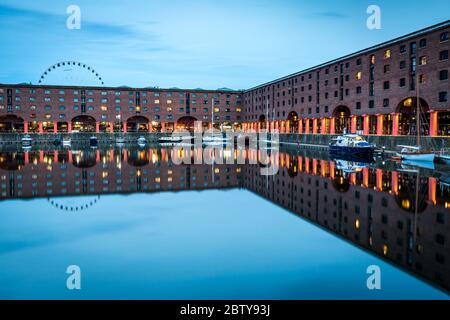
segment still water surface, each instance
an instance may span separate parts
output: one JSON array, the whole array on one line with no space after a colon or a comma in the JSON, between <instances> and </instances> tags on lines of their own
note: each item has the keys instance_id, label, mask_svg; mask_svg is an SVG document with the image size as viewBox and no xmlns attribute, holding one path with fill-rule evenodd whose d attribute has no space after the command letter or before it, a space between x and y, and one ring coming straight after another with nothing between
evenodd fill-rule
<instances>
[{"instance_id":1,"label":"still water surface","mask_svg":"<svg viewBox=\"0 0 450 320\"><path fill-rule=\"evenodd\" d=\"M276 177L260 177L258 165L171 166L170 150L156 148L141 150L53 151L5 152L0 155L1 200L0 205L0 299L55 299L259 299L448 299L450 268L449 232L450 228L449 195L445 180L445 170L420 171L419 190L415 190L417 173L403 171L393 163L373 164L359 168L351 164L330 160L324 154L286 151L279 154L280 172ZM81 266L82 290L69 291L66 287L66 268L70 265ZM382 269L382 291L368 291L366 267L377 264Z\"/></svg>"}]
</instances>

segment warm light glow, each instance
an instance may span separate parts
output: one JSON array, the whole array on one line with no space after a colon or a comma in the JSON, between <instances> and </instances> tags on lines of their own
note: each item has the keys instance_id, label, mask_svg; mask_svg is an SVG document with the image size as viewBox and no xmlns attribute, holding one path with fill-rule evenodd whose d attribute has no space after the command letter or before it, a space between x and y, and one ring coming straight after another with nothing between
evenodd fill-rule
<instances>
[{"instance_id":1,"label":"warm light glow","mask_svg":"<svg viewBox=\"0 0 450 320\"><path fill-rule=\"evenodd\" d=\"M103 171L102 174L102 178L107 178L108 176L108 172L107 171Z\"/></svg>"},{"instance_id":2,"label":"warm light glow","mask_svg":"<svg viewBox=\"0 0 450 320\"><path fill-rule=\"evenodd\" d=\"M413 103L413 99L411 98L409 98L405 100L403 104L404 107L411 107Z\"/></svg>"},{"instance_id":3,"label":"warm light glow","mask_svg":"<svg viewBox=\"0 0 450 320\"><path fill-rule=\"evenodd\" d=\"M383 253L386 257L387 253L388 255L389 249L387 245L383 245Z\"/></svg>"},{"instance_id":4,"label":"warm light glow","mask_svg":"<svg viewBox=\"0 0 450 320\"><path fill-rule=\"evenodd\" d=\"M357 72L356 76L356 80L361 80L362 78L362 72L360 71L358 72Z\"/></svg>"},{"instance_id":5,"label":"warm light glow","mask_svg":"<svg viewBox=\"0 0 450 320\"><path fill-rule=\"evenodd\" d=\"M407 209L405 210L409 210L411 206L411 204L409 200L408 199L404 199L403 201L402 199L402 208Z\"/></svg>"},{"instance_id":6,"label":"warm light glow","mask_svg":"<svg viewBox=\"0 0 450 320\"><path fill-rule=\"evenodd\" d=\"M358 229L360 228L360 220L358 219L356 219L355 224L355 228Z\"/></svg>"},{"instance_id":7,"label":"warm light glow","mask_svg":"<svg viewBox=\"0 0 450 320\"><path fill-rule=\"evenodd\" d=\"M387 50L386 50L384 54L384 58L387 59L391 58L391 50L389 49Z\"/></svg>"},{"instance_id":8,"label":"warm light glow","mask_svg":"<svg viewBox=\"0 0 450 320\"><path fill-rule=\"evenodd\" d=\"M161 180L160 177L156 177L155 180L156 183L160 183Z\"/></svg>"}]
</instances>

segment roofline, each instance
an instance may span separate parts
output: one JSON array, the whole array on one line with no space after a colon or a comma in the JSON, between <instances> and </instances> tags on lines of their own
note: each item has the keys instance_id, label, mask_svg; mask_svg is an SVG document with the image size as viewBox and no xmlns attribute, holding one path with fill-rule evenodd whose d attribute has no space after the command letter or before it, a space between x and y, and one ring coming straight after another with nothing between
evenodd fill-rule
<instances>
[{"instance_id":1,"label":"roofline","mask_svg":"<svg viewBox=\"0 0 450 320\"><path fill-rule=\"evenodd\" d=\"M393 45L406 40L437 30L443 29L450 26L450 19L440 23L399 37L393 39L350 54L344 56L303 70L265 83L251 88L244 91L245 93L285 80L289 79L302 74L316 70L335 63L344 61L351 58L368 53L370 53L381 48L391 45Z\"/></svg>"},{"instance_id":2,"label":"roofline","mask_svg":"<svg viewBox=\"0 0 450 320\"><path fill-rule=\"evenodd\" d=\"M123 86L119 86L115 87L111 86L91 86L51 85L45 85L39 84L37 85L29 83L8 84L0 83L0 87L23 88L39 88L44 89L48 88L53 89L73 89L104 90L114 90L116 91L120 90L127 91L144 91L167 92L180 92L203 93L210 93L212 92L217 93L242 94L245 90L222 90L194 89L172 88L147 87L139 88Z\"/></svg>"}]
</instances>

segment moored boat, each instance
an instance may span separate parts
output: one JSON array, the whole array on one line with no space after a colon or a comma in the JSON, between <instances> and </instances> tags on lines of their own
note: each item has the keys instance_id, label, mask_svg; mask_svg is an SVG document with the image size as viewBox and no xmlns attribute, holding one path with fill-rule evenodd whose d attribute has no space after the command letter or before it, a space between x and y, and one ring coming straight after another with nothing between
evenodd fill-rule
<instances>
[{"instance_id":1,"label":"moored boat","mask_svg":"<svg viewBox=\"0 0 450 320\"><path fill-rule=\"evenodd\" d=\"M145 146L147 142L145 138L146 137L140 136L137 140L138 145L141 147Z\"/></svg>"},{"instance_id":2,"label":"moored boat","mask_svg":"<svg viewBox=\"0 0 450 320\"><path fill-rule=\"evenodd\" d=\"M30 135L29 136L28 134L23 137L22 137L21 141L23 146L31 146L33 140Z\"/></svg>"},{"instance_id":3,"label":"moored boat","mask_svg":"<svg viewBox=\"0 0 450 320\"><path fill-rule=\"evenodd\" d=\"M329 152L332 154L349 155L356 156L373 157L375 146L369 143L361 136L354 134L345 134L332 139L329 145Z\"/></svg>"},{"instance_id":4,"label":"moored boat","mask_svg":"<svg viewBox=\"0 0 450 320\"><path fill-rule=\"evenodd\" d=\"M397 156L401 158L402 160L415 161L430 162L434 162L435 157L434 153L429 151L425 151L419 146L407 146L399 145L398 147L402 149L397 153Z\"/></svg>"},{"instance_id":5,"label":"moored boat","mask_svg":"<svg viewBox=\"0 0 450 320\"><path fill-rule=\"evenodd\" d=\"M68 137L64 137L62 141L62 145L65 146L71 146L71 139Z\"/></svg>"},{"instance_id":6,"label":"moored boat","mask_svg":"<svg viewBox=\"0 0 450 320\"><path fill-rule=\"evenodd\" d=\"M95 136L91 136L89 142L90 140L90 146L93 147L97 147L98 145L98 138Z\"/></svg>"}]
</instances>

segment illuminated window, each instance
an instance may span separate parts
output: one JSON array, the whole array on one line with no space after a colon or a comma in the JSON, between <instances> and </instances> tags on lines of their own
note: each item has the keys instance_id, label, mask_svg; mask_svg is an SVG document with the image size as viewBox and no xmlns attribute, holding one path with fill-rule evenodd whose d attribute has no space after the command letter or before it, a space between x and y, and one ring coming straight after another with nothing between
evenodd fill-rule
<instances>
[{"instance_id":1,"label":"illuminated window","mask_svg":"<svg viewBox=\"0 0 450 320\"><path fill-rule=\"evenodd\" d=\"M167 100L167 104L172 104L172 100Z\"/></svg>"},{"instance_id":2,"label":"illuminated window","mask_svg":"<svg viewBox=\"0 0 450 320\"><path fill-rule=\"evenodd\" d=\"M355 224L355 228L358 229L360 228L360 220L358 219L356 219Z\"/></svg>"},{"instance_id":3,"label":"illuminated window","mask_svg":"<svg viewBox=\"0 0 450 320\"><path fill-rule=\"evenodd\" d=\"M387 256L386 255L388 254L389 250L388 246L387 245L383 245L383 255Z\"/></svg>"},{"instance_id":4,"label":"illuminated window","mask_svg":"<svg viewBox=\"0 0 450 320\"><path fill-rule=\"evenodd\" d=\"M108 110L107 106L101 106L101 110L103 111L107 111Z\"/></svg>"},{"instance_id":5,"label":"illuminated window","mask_svg":"<svg viewBox=\"0 0 450 320\"><path fill-rule=\"evenodd\" d=\"M45 117L46 119L50 119L51 117L51 115L50 114L46 114Z\"/></svg>"},{"instance_id":6,"label":"illuminated window","mask_svg":"<svg viewBox=\"0 0 450 320\"><path fill-rule=\"evenodd\" d=\"M384 58L387 59L391 58L391 50L389 49L387 50L386 50L384 54Z\"/></svg>"},{"instance_id":7,"label":"illuminated window","mask_svg":"<svg viewBox=\"0 0 450 320\"><path fill-rule=\"evenodd\" d=\"M167 110L167 112L172 112L173 108L172 110L172 107L168 107Z\"/></svg>"},{"instance_id":8,"label":"illuminated window","mask_svg":"<svg viewBox=\"0 0 450 320\"><path fill-rule=\"evenodd\" d=\"M220 109L216 107L215 109L214 107L214 112L220 112Z\"/></svg>"},{"instance_id":9,"label":"illuminated window","mask_svg":"<svg viewBox=\"0 0 450 320\"><path fill-rule=\"evenodd\" d=\"M239 107L237 107L236 110L236 112L241 112L241 108Z\"/></svg>"},{"instance_id":10,"label":"illuminated window","mask_svg":"<svg viewBox=\"0 0 450 320\"><path fill-rule=\"evenodd\" d=\"M161 180L160 177L156 177L155 180L156 183L160 183Z\"/></svg>"},{"instance_id":11,"label":"illuminated window","mask_svg":"<svg viewBox=\"0 0 450 320\"><path fill-rule=\"evenodd\" d=\"M419 61L419 65L426 65L427 63L427 57L425 56L421 56L423 57L420 57Z\"/></svg>"},{"instance_id":12,"label":"illuminated window","mask_svg":"<svg viewBox=\"0 0 450 320\"><path fill-rule=\"evenodd\" d=\"M159 104L160 102L159 98L158 100L157 98L154 102L155 104Z\"/></svg>"},{"instance_id":13,"label":"illuminated window","mask_svg":"<svg viewBox=\"0 0 450 320\"><path fill-rule=\"evenodd\" d=\"M356 76L356 80L361 80L362 78L362 72L360 71L358 72L357 72Z\"/></svg>"}]
</instances>

